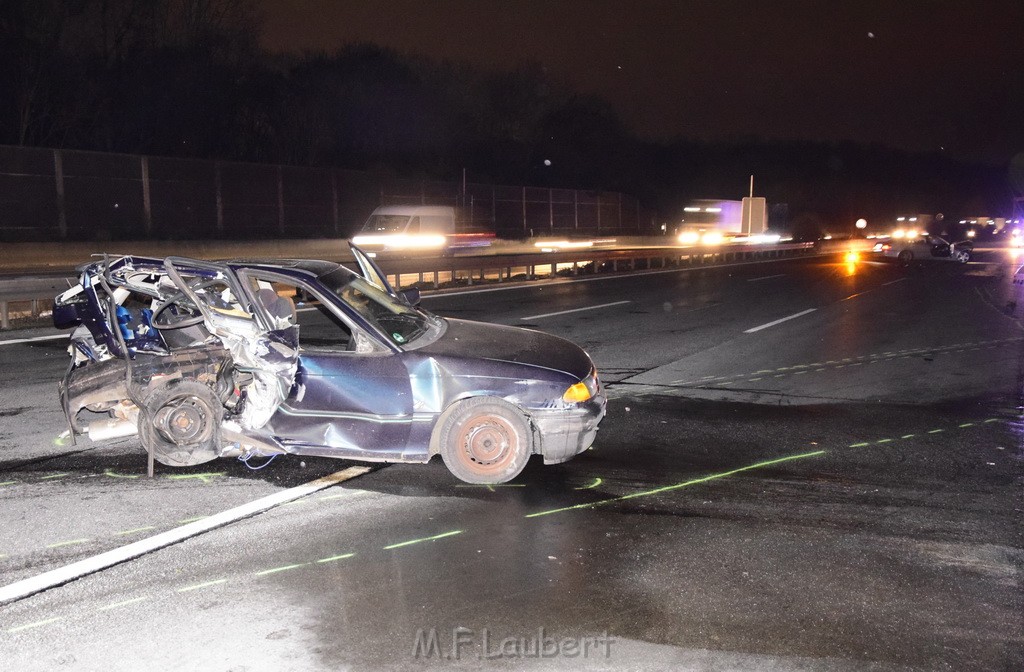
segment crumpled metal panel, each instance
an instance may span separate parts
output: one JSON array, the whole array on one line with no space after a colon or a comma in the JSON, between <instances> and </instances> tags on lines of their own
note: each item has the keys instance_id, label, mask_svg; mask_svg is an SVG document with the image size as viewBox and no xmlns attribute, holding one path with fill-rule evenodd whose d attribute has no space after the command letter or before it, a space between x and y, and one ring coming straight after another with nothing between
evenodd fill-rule
<instances>
[{"instance_id":1,"label":"crumpled metal panel","mask_svg":"<svg viewBox=\"0 0 1024 672\"><path fill-rule=\"evenodd\" d=\"M60 396L73 428L78 432L85 431L76 416L84 408L133 398L145 398L151 389L175 379L198 380L216 389L218 379L224 368L230 364L230 353L224 348L204 345L199 347L180 350L166 356L146 354L138 356L132 363L132 391L128 391L128 380L126 374L127 363L124 359L116 358L92 363L87 366L70 369L59 385Z\"/></svg>"},{"instance_id":2,"label":"crumpled metal panel","mask_svg":"<svg viewBox=\"0 0 1024 672\"><path fill-rule=\"evenodd\" d=\"M353 353L326 351L307 351L302 354L291 393L278 408L267 428L283 442L291 446L323 447L334 449L336 457L356 456L360 459L368 459L367 455L380 455L382 459L390 461L403 460L408 450L410 425L422 415L414 413L414 404L408 371L401 356L393 354L362 356ZM412 451L417 454L425 452L420 448Z\"/></svg>"},{"instance_id":3,"label":"crumpled metal panel","mask_svg":"<svg viewBox=\"0 0 1024 672\"><path fill-rule=\"evenodd\" d=\"M177 377L207 383L225 405L225 420L221 423L222 455L291 453L346 458L365 461L424 462L430 458L432 433L439 419L450 405L468 397L491 396L509 401L529 415L540 439L535 447L549 463L564 461L590 446L605 410L601 394L586 404L565 403L562 396L568 386L590 377L598 385L590 357L573 343L543 333L458 320L444 321L433 340L403 348L386 343L367 352L299 347L300 335L294 313L267 305L290 302L262 286L254 300L250 285L238 286L245 261L220 264L177 258L165 259L124 258L111 263L108 283L117 298L125 286L152 299L151 310L180 294L202 303L203 324L173 332L182 337L172 343L167 330L158 334L169 348L161 352L149 351L151 341L123 331L131 325L106 321L106 289L98 286L103 264L94 265L83 274L81 288L57 297L73 308L95 338L94 344L83 338L74 365L63 382L62 396L72 417L86 406L114 408L124 398L143 400L148 391ZM319 282L302 267L274 266L276 277L287 276L297 285ZM120 352L120 333L131 356L132 382L125 381L127 363ZM332 271L328 263L309 271L318 274ZM355 329L357 337L374 338L372 331ZM61 319L73 323L66 308Z\"/></svg>"},{"instance_id":4,"label":"crumpled metal panel","mask_svg":"<svg viewBox=\"0 0 1024 672\"><path fill-rule=\"evenodd\" d=\"M253 374L253 381L246 389L246 402L238 419L240 425L247 429L257 429L267 424L293 387L298 366L298 326L270 333L262 333L251 320L215 317L204 321L207 327L230 352L236 368Z\"/></svg>"}]
</instances>

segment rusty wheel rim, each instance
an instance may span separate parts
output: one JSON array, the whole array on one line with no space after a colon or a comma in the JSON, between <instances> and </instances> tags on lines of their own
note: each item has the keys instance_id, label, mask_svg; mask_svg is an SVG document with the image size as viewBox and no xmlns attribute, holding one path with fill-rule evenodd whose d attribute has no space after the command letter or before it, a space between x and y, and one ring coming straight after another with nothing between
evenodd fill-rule
<instances>
[{"instance_id":1,"label":"rusty wheel rim","mask_svg":"<svg viewBox=\"0 0 1024 672\"><path fill-rule=\"evenodd\" d=\"M177 445L185 445L204 440L209 437L211 411L202 401L193 397L186 397L170 401L157 412L155 425L167 440Z\"/></svg>"},{"instance_id":2,"label":"rusty wheel rim","mask_svg":"<svg viewBox=\"0 0 1024 672\"><path fill-rule=\"evenodd\" d=\"M460 461L468 468L479 474L494 474L503 471L514 461L519 448L519 437L514 427L504 418L497 415L489 414L475 417L460 429L456 438L458 449L457 454Z\"/></svg>"}]
</instances>

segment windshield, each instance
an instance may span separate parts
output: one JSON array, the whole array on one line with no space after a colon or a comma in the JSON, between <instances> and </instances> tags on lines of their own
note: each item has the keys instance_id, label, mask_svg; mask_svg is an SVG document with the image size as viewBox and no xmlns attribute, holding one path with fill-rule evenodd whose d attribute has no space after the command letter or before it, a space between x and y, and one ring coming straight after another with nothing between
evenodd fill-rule
<instances>
[{"instance_id":1,"label":"windshield","mask_svg":"<svg viewBox=\"0 0 1024 672\"><path fill-rule=\"evenodd\" d=\"M419 310L397 300L389 294L347 270L339 268L320 277L320 282L337 295L366 321L388 337L394 344L403 345L411 343L426 333L434 318L424 311Z\"/></svg>"},{"instance_id":2,"label":"windshield","mask_svg":"<svg viewBox=\"0 0 1024 672\"><path fill-rule=\"evenodd\" d=\"M410 218L408 215L387 215L375 214L370 216L364 225L362 231L365 233L400 233L405 232L406 226Z\"/></svg>"}]
</instances>

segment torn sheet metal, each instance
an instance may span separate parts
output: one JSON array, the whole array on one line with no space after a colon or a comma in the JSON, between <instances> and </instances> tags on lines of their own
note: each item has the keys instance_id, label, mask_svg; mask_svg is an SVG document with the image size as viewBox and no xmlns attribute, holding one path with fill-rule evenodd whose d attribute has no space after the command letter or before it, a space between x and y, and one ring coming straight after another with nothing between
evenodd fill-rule
<instances>
[{"instance_id":1,"label":"torn sheet metal","mask_svg":"<svg viewBox=\"0 0 1024 672\"><path fill-rule=\"evenodd\" d=\"M82 268L80 283L54 299L54 324L72 330L69 368L58 389L73 434L87 434L98 442L137 433L141 444L165 465L183 466L225 456L291 454L318 455L366 461L425 462L439 452L458 476L473 482L513 478L532 452L550 463L564 461L590 447L605 411L605 400L591 359L576 344L540 332L441 318L418 307L417 292L395 293L374 263L355 248L362 274L330 262L303 260L209 262L184 258L106 257ZM515 432L498 440L511 461L508 469L474 472L475 462L458 451L491 451L494 445L476 437ZM443 437L464 437L474 444L462 447ZM486 408L480 418L467 409Z\"/></svg>"}]
</instances>

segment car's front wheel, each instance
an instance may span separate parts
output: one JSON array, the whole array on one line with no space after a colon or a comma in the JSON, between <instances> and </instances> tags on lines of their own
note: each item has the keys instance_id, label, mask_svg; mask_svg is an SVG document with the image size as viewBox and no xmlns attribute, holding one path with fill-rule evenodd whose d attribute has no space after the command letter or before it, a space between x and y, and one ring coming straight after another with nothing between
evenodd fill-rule
<instances>
[{"instance_id":1,"label":"car's front wheel","mask_svg":"<svg viewBox=\"0 0 1024 672\"><path fill-rule=\"evenodd\" d=\"M489 397L475 397L460 402L442 423L439 438L440 450L444 463L454 476L468 483L481 484L504 483L516 477L526 465L532 452L532 437L527 419L517 407L501 399Z\"/></svg>"},{"instance_id":2,"label":"car's front wheel","mask_svg":"<svg viewBox=\"0 0 1024 672\"><path fill-rule=\"evenodd\" d=\"M898 258L899 262L904 265L908 265L912 262L914 258L914 254L909 250L904 250L899 253Z\"/></svg>"},{"instance_id":3,"label":"car's front wheel","mask_svg":"<svg viewBox=\"0 0 1024 672\"><path fill-rule=\"evenodd\" d=\"M954 260L960 263L967 263L970 259L970 252L966 250L955 250L953 254Z\"/></svg>"}]
</instances>

